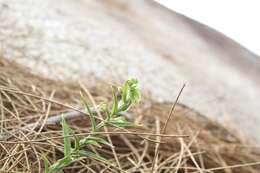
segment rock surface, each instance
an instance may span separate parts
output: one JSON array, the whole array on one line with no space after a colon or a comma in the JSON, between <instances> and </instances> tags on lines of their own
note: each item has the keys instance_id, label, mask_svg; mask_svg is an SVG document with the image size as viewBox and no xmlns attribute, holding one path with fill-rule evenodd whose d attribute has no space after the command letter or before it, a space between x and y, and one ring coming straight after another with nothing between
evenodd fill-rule
<instances>
[{"instance_id":1,"label":"rock surface","mask_svg":"<svg viewBox=\"0 0 260 173\"><path fill-rule=\"evenodd\" d=\"M260 94L259 90L260 84L260 58L233 41L218 32L167 9L150 0L108 0L104 1L76 0L25 0L21 1L13 0L0 0L0 29L1 55L6 58L15 60L33 69L35 73L45 75L51 78L66 80L88 80L88 76L93 75L108 81L114 80L120 81L132 76L138 77L143 88L150 91L153 96L162 101L173 101L183 83L187 84L180 102L194 109L211 118L219 121L226 126L234 129L246 136L260 141L260 114Z\"/></svg>"}]
</instances>

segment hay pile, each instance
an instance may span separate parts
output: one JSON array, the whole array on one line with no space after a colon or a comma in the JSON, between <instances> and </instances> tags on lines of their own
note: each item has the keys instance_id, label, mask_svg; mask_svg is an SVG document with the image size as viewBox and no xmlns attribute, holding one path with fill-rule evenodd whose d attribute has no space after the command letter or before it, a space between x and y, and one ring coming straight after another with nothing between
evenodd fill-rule
<instances>
[{"instance_id":1,"label":"hay pile","mask_svg":"<svg viewBox=\"0 0 260 173\"><path fill-rule=\"evenodd\" d=\"M178 172L182 173L191 172L248 173L258 173L260 169L260 153L257 147L250 147L243 143L237 136L218 124L209 120L183 105L178 104L174 116L169 122L167 129L167 134L186 135L190 137L166 137L143 135L141 137L133 134L110 134L116 151L116 156L119 161L119 165L116 164L115 158L110 148L106 147L95 149L95 151L115 163L115 166L109 166L89 158L84 158L64 170L64 172L151 172L152 164L154 162L154 172ZM30 71L13 62L8 61L4 59L0 59L0 118L0 131L2 139L0 142L0 172L43 172L44 165L41 156L46 153L51 163L62 157L63 146L61 134L61 128L59 124L46 124L48 117L59 115L62 113L74 111L81 108L79 93L82 89L77 83L68 83L60 81L54 81L31 74ZM129 130L135 133L158 133L164 124L171 108L171 103L159 103L148 98L144 98L139 106L132 109L130 113L132 121L142 124L142 127ZM96 102L106 101L111 99L110 94L110 87L107 83L89 80L85 85ZM89 132L89 122L82 116L78 116L69 120L70 125L78 134ZM24 127L31 123L38 124L29 128ZM157 150L160 152L154 161L154 156ZM153 141L161 141L160 144Z\"/></svg>"}]
</instances>

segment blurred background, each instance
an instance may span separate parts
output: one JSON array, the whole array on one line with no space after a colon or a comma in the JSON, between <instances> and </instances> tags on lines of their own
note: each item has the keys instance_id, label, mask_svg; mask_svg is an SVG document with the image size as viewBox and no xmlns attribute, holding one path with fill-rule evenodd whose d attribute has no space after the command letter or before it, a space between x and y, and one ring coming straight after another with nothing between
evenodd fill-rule
<instances>
[{"instance_id":1,"label":"blurred background","mask_svg":"<svg viewBox=\"0 0 260 173\"><path fill-rule=\"evenodd\" d=\"M155 0L159 3L164 5L164 6L188 17L194 19L215 29L223 33L241 44L255 53L260 55L260 22L258 22L260 15L260 9L259 11L260 3L258 0L251 0L247 1L243 0L220 0L216 1L200 0L195 1L185 0Z\"/></svg>"}]
</instances>

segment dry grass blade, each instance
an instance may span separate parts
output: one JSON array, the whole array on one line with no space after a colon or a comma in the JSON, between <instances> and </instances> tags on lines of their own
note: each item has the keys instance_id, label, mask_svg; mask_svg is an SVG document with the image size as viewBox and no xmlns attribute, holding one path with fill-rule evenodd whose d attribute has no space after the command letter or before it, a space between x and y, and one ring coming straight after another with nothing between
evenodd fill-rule
<instances>
[{"instance_id":1,"label":"dry grass blade","mask_svg":"<svg viewBox=\"0 0 260 173\"><path fill-rule=\"evenodd\" d=\"M172 116L175 109L177 103L181 94L182 93L184 88L185 88L185 84L184 84L181 89L177 96L175 101L171 109L168 117L165 123L165 124L162 129L161 132L163 134L165 133L167 126ZM160 144L159 146L158 144L157 149L155 153L154 159L153 159L151 172L153 173L154 169L155 161L156 160L158 156Z\"/></svg>"}]
</instances>

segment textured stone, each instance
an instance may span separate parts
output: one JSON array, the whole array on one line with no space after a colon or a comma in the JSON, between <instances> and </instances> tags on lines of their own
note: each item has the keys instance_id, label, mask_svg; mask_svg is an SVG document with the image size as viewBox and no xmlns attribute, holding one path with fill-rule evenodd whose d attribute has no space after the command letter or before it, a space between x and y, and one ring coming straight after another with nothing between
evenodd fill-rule
<instances>
[{"instance_id":1,"label":"textured stone","mask_svg":"<svg viewBox=\"0 0 260 173\"><path fill-rule=\"evenodd\" d=\"M226 126L234 129L251 138L260 140L259 134L260 130L260 94L259 90L260 80L260 58L228 38L217 32L205 26L167 9L150 0L108 0L104 1L78 0L25 0L21 1L15 0L0 0L0 29L1 53L5 58L13 59L31 68L35 73L47 76L51 78L66 80L88 80L88 76L93 75L108 81L121 81L131 76L137 77L140 81L143 89L149 91L157 99L163 101L173 101L183 83L188 84L181 98L180 102L194 109L211 118L219 121Z\"/></svg>"}]
</instances>

